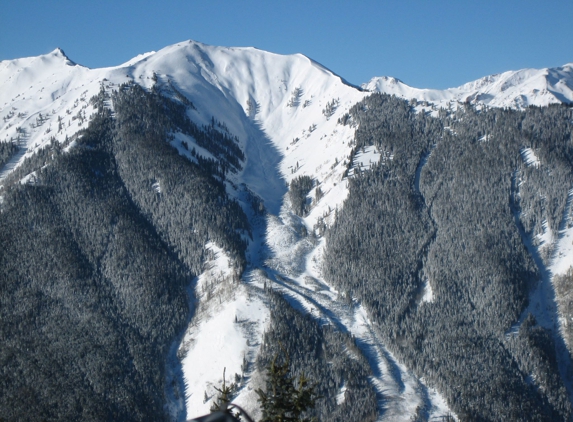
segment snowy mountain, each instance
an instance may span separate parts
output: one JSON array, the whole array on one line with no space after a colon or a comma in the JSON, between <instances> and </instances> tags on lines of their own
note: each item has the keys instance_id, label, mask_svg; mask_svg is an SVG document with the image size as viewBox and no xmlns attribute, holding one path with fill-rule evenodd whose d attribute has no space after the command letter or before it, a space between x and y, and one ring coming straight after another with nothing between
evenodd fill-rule
<instances>
[{"instance_id":1,"label":"snowy mountain","mask_svg":"<svg viewBox=\"0 0 573 422\"><path fill-rule=\"evenodd\" d=\"M318 331L325 357L343 340L327 340L331 329L349 341L339 359L321 357L325 369L361 361L367 383L360 388L371 389L376 420L389 421L432 420L450 415L459 404L445 399L452 391L422 372L396 354L408 342L381 330L379 316L367 306L368 300L343 290L327 274L325 262L332 258L324 231L333 227L346 199L360 190L361 177L371 168L390 167L404 158L402 146L392 144L395 135L384 138L368 112L376 109L363 102L375 91L431 104L417 106L412 116L437 116L436 108L462 103L523 109L529 106L573 102L573 67L506 72L443 91L411 88L394 78L374 78L360 89L304 55L279 55L252 48L225 48L188 41L138 56L116 67L89 69L73 62L59 49L42 56L0 62L0 142L18 147L0 161L0 204L19 184L22 190L40 188L50 180L43 172L56 162L59 145L71 157L75 151L111 154L109 172L119 178L114 189L127 191L125 202L137 205L128 211L148 221L172 254L177 255L181 265L195 270L188 285L190 316L182 333L173 341L165 372L166 412L177 421L209 412L225 369L227 383L236 382L235 402L257 414L256 388L263 386L264 370L259 363L273 350L268 339L278 332L280 303L268 291L279 293L298 312L309 317L309 329ZM564 275L573 263L570 254L570 196L555 196L555 211L546 210L544 199L554 194L532 189L540 168L558 174L531 138L520 145L515 158L524 158L512 180L524 205L522 232L534 256L545 253L538 261L550 268L541 287L533 288L530 309L545 329L562 330L551 284L553 275ZM172 175L180 170L182 174L204 174L211 192L220 182L225 192L219 192L218 203L238 203L248 222L248 229L237 223L231 239L216 231L203 236L198 218L164 221L184 192L174 190ZM417 198L416 207L431 216L430 196L439 194L429 184L439 178L432 160L443 159L440 140L470 135L454 109L447 119L409 162L409 172L390 174L386 179L412 177L408 198ZM133 111L124 106L137 97L143 105L168 99L155 115L167 131L165 137L177 157L157 158L161 171L137 162L137 149L128 142L153 131L153 121L141 120L147 132L130 125ZM360 389L333 369L331 392L321 412L350 408ZM425 284L411 293L416 312L436 306L442 293L422 266L418 272ZM189 233L203 260L199 266L180 243L180 232ZM78 226L70 230L79 245L90 230L68 216ZM94 260L94 271L109 276L100 262L110 258L104 255ZM244 242L244 264L233 245L238 237ZM486 149L493 134L479 134L479 145ZM428 243L415 253L428 253L419 262L431 261ZM310 187L297 197L293 189L307 181ZM197 173L182 172L181 156ZM180 105L185 112L173 119L166 110L176 110ZM423 217L424 225L439 227L439 220ZM564 219L555 223L550 215L561 209ZM96 146L98 135L113 146ZM108 118L118 123L106 132ZM524 313L514 331L518 330L528 314ZM400 101L394 110L409 110ZM61 204L55 206L64 217L67 213ZM364 224L356 236L369 232ZM440 240L443 232L426 237ZM94 170L93 181L102 175ZM132 87L142 86L144 95ZM546 218L542 225L536 213ZM411 116L403 121L416 122Z\"/></svg>"},{"instance_id":2,"label":"snowy mountain","mask_svg":"<svg viewBox=\"0 0 573 422\"><path fill-rule=\"evenodd\" d=\"M156 81L173 96L184 95L194 106L188 117L198 124L208 124L213 116L222 123L230 133L237 136L246 156L242 172L229 175L228 190L238 197L242 195L234 187L244 185L261 198L271 216L265 233L259 233L249 250L251 263L256 267L243 277L261 288L265 278L256 275L265 262L291 280L292 286L279 275L297 302L309 311L313 308L306 296L315 290L303 280L320 280L317 262L324 244L311 245L297 234L301 226L310 232L320 218L331 218L346 196L347 188L343 178L351 152L354 128L337 124L338 119L367 94L352 86L324 67L302 55L282 56L250 48L232 48L214 47L190 41L139 56L117 67L101 69L89 69L73 63L59 49L41 57L1 62L2 85L11 87L1 92L2 116L6 117L1 136L6 141L18 139L21 150L4 168L1 178L8 176L17 165L54 140L63 144L87 125L95 107L88 101L103 87L110 92L121 84L133 81L149 89ZM259 327L248 333L237 331L233 321L237 313L246 313L245 304L252 294L242 287L225 309L186 334L183 345L191 341L198 345L186 352L183 367L187 389L187 415L195 415L207 412L212 402L202 399L205 388L211 397L225 366L228 374L240 373L245 353L254 361L258 352L251 344L260 344L267 309L261 300L254 302L255 311L246 316ZM380 377L375 382L377 390L395 389L398 401L387 404L386 420L402 413L405 421L424 398L416 391L423 387L401 366L400 377L408 380L408 389L400 393L393 375L385 368L395 364L381 343L363 323L368 320L362 308L345 311L344 324L352 334L377 350L371 361ZM322 200L304 220L291 217L284 184L301 175L312 176L321 187ZM200 275L196 289L200 290L204 280L222 280L220 274L228 272L224 251L212 244L217 270ZM184 142L207 158L213 158L210 153L184 134L175 134L173 145L192 159L182 146ZM313 298L326 312L337 304L338 293L329 286L330 295ZM237 402L250 409L257 402L252 387L241 389ZM368 165L378 159L379 154L374 151L356 154L355 165ZM443 400L434 391L430 403L440 415L447 411ZM219 343L212 343L213 324L222 335ZM203 362L200 373L191 370L190 362ZM321 321L321 313L314 309L315 316ZM202 347L203 341L212 344L209 348ZM265 253L267 243L272 251ZM28 174L22 182L31 180Z\"/></svg>"},{"instance_id":3,"label":"snowy mountain","mask_svg":"<svg viewBox=\"0 0 573 422\"><path fill-rule=\"evenodd\" d=\"M281 173L289 178L289 168L307 153L298 154L303 148L288 148L296 139L323 138L338 117L370 92L379 92L434 104L438 107L446 107L451 103L485 104L492 107L524 108L530 105L543 106L550 104L573 102L573 65L544 69L527 69L488 76L455 88L437 90L413 88L392 77L376 77L361 87L368 92L362 92L319 64L302 55L282 56L251 48L231 48L215 47L189 41L164 48L160 51L142 54L117 67L90 69L74 63L59 49L41 56L0 62L0 82L4 88L0 94L0 114L3 119L0 135L1 142L19 139L20 146L29 153L48 144L52 136L62 143L66 135L71 137L87 123L87 118L92 110L86 100L98 92L105 79L109 88L128 81L135 81L148 88L153 84L152 77L155 72L160 80L173 86L201 105L204 115L194 117L199 122L206 122L210 115L235 116L239 110L260 123L263 130L280 152L289 157L282 161ZM314 133L313 125L323 125L325 107L331 101L337 101L331 121L322 131ZM240 123L229 121L229 129L234 133ZM17 163L11 162L10 170Z\"/></svg>"},{"instance_id":4,"label":"snowy mountain","mask_svg":"<svg viewBox=\"0 0 573 422\"><path fill-rule=\"evenodd\" d=\"M18 140L27 155L17 157L22 160L36 149L48 145L52 136L61 143L86 125L93 108L86 101L98 92L102 83L109 89L122 83L134 81L147 88L153 85L153 74L163 83L184 94L201 108L191 118L199 124L208 123L213 115L218 118L249 148L249 136L266 136L284 158L280 162L280 173L288 180L293 177L291 171L296 165L304 166L307 173L314 173L319 165L323 174L336 158L343 160L350 150L346 144L352 137L352 131L335 135L341 142L332 143L331 139L336 128L336 119L366 95L328 70L302 55L282 56L250 48L227 48L213 47L190 41L167 47L158 52L142 55L118 67L99 69L89 69L73 63L58 49L49 54L35 58L5 61L0 64L0 82L9 88L0 93L1 114L4 119L0 137L4 142ZM329 154L319 157L308 153L302 145L310 145L319 150L327 147ZM323 111L329 102L335 102L331 116L326 117ZM279 205L274 198L268 198L276 212ZM254 188L269 188L259 186L255 176ZM278 162L274 153L272 166ZM7 170L11 169L17 164L13 161Z\"/></svg>"},{"instance_id":5,"label":"snowy mountain","mask_svg":"<svg viewBox=\"0 0 573 422\"><path fill-rule=\"evenodd\" d=\"M482 104L492 107L504 107L522 109L531 106L546 106L550 104L567 103L573 102L573 64L569 63L561 67L540 69L525 69L487 76L455 88L451 88L443 90L414 88L393 77L375 77L361 87L372 92L379 92L396 95L401 98L425 101L447 108L449 104L461 103Z\"/></svg>"}]
</instances>

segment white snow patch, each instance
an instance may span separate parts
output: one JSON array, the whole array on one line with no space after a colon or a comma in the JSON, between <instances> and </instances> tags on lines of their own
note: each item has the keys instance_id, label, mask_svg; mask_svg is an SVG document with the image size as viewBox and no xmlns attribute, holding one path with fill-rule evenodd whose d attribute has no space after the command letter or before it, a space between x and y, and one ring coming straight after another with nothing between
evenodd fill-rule
<instances>
[{"instance_id":1,"label":"white snow patch","mask_svg":"<svg viewBox=\"0 0 573 422\"><path fill-rule=\"evenodd\" d=\"M536 240L540 251L543 248L548 247L552 245L554 241L553 233L549 228L548 223L545 218L542 222L542 233L536 234Z\"/></svg>"},{"instance_id":2,"label":"white snow patch","mask_svg":"<svg viewBox=\"0 0 573 422\"><path fill-rule=\"evenodd\" d=\"M423 287L423 291L422 302L426 302L430 303L434 301L434 296L432 287L429 281L427 280L426 280Z\"/></svg>"},{"instance_id":3,"label":"white snow patch","mask_svg":"<svg viewBox=\"0 0 573 422\"><path fill-rule=\"evenodd\" d=\"M36 183L37 175L37 174L35 171L25 176L20 180L20 184L30 184L32 185Z\"/></svg>"},{"instance_id":4,"label":"white snow patch","mask_svg":"<svg viewBox=\"0 0 573 422\"><path fill-rule=\"evenodd\" d=\"M157 181L152 184L152 188L158 193L160 194L161 192L161 185L159 181Z\"/></svg>"},{"instance_id":5,"label":"white snow patch","mask_svg":"<svg viewBox=\"0 0 573 422\"><path fill-rule=\"evenodd\" d=\"M431 421L439 421L444 420L444 417L448 415L452 417L458 422L458 416L451 412L443 396L435 389L431 387L427 387L427 392L431 406L428 411L429 415L428 420Z\"/></svg>"},{"instance_id":6,"label":"white snow patch","mask_svg":"<svg viewBox=\"0 0 573 422\"><path fill-rule=\"evenodd\" d=\"M565 220L558 234L558 238L555 243L555 248L549 269L553 276L566 274L568 269L573 266L573 188L568 193L568 198L566 206L566 211Z\"/></svg>"},{"instance_id":7,"label":"white snow patch","mask_svg":"<svg viewBox=\"0 0 573 422\"><path fill-rule=\"evenodd\" d=\"M345 393L347 389L345 384L343 384L339 391L339 392L336 397L336 401L337 405L340 405L345 402L346 398L346 397Z\"/></svg>"},{"instance_id":8,"label":"white snow patch","mask_svg":"<svg viewBox=\"0 0 573 422\"><path fill-rule=\"evenodd\" d=\"M363 148L359 150L355 156L354 165L367 168L371 168L372 166L380 161L381 154L375 146L369 146Z\"/></svg>"},{"instance_id":9,"label":"white snow patch","mask_svg":"<svg viewBox=\"0 0 573 422\"><path fill-rule=\"evenodd\" d=\"M218 396L215 387L221 388L223 372L225 368L227 385L237 382L235 373L239 378L235 402L249 409L256 405L255 393L249 383L253 363L261 343L262 336L269 319L269 310L260 297L246 285L234 279L234 272L226 253L211 242L207 247L214 256L206 263L207 269L197 280L196 293L199 302L196 313L184 337L179 350L186 389L187 416L191 417L208 413L213 400Z\"/></svg>"},{"instance_id":10,"label":"white snow patch","mask_svg":"<svg viewBox=\"0 0 573 422\"><path fill-rule=\"evenodd\" d=\"M492 138L491 135L487 135L489 134L485 135L478 139L478 142L489 142L491 139Z\"/></svg>"},{"instance_id":11,"label":"white snow patch","mask_svg":"<svg viewBox=\"0 0 573 422\"><path fill-rule=\"evenodd\" d=\"M521 156L524 162L527 166L538 168L540 164L540 162L534 151L530 148L522 148L520 151Z\"/></svg>"},{"instance_id":12,"label":"white snow patch","mask_svg":"<svg viewBox=\"0 0 573 422\"><path fill-rule=\"evenodd\" d=\"M195 139L188 135L179 132L174 134L174 138L171 142L171 145L175 147L178 151L180 155L184 155L191 161L197 163L198 161L194 154L206 159L216 160L215 156L214 156L206 149L198 145Z\"/></svg>"},{"instance_id":13,"label":"white snow patch","mask_svg":"<svg viewBox=\"0 0 573 422\"><path fill-rule=\"evenodd\" d=\"M359 172L371 169L373 165L377 164L381 160L382 155L375 146L368 146L362 148L356 152L354 158L352 167L348 173L349 177L353 176L357 171Z\"/></svg>"}]
</instances>

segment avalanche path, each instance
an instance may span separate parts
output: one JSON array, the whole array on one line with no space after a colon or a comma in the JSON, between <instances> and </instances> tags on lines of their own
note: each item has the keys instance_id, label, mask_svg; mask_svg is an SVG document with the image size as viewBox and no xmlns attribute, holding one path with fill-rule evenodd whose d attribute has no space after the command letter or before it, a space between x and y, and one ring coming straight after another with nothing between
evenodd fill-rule
<instances>
[{"instance_id":1,"label":"avalanche path","mask_svg":"<svg viewBox=\"0 0 573 422\"><path fill-rule=\"evenodd\" d=\"M522 210L519 204L519 172L517 169L512 177L511 206L515 222L523 242L539 271L540 278L537 285L530 294L529 305L522 313L517 323L513 325L507 334L512 335L517 334L522 323L529 314L533 315L539 325L551 331L554 340L557 360L561 377L567 390L569 400L573 402L573 380L571 376L573 372L573 367L568 350L562 335L560 336L559 315L553 282L553 272L545 264L538 249L525 231L520 219ZM560 235L564 235L566 224L570 217L568 211L571 207L571 195L569 195L559 229ZM550 268L556 260L557 249L551 259Z\"/></svg>"},{"instance_id":2,"label":"avalanche path","mask_svg":"<svg viewBox=\"0 0 573 422\"><path fill-rule=\"evenodd\" d=\"M434 390L428 387L399 362L385 346L375 324L371 321L365 308L356 300L345 300L321 275L321 262L325 243L325 239L313 239L300 234L300 226L305 223L298 217L292 214L288 203L285 203L278 216L267 215L264 261L259 268L264 271L265 277L250 280L250 284L263 288L263 280L270 280L274 289L281 292L293 307L301 312L309 314L320 323L334 325L338 330L351 334L356 340L356 344L367 359L371 367L372 375L371 381L377 392L379 403L379 421L410 421L416 414L419 409L424 409L429 420L451 413L444 399Z\"/></svg>"}]
</instances>

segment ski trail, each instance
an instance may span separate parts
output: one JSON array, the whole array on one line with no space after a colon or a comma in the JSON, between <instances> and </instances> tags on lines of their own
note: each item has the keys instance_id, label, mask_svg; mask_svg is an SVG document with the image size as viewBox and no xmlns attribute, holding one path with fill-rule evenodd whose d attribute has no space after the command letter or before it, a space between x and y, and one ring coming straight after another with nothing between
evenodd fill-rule
<instances>
[{"instance_id":1,"label":"ski trail","mask_svg":"<svg viewBox=\"0 0 573 422\"><path fill-rule=\"evenodd\" d=\"M414 188L416 192L423 196L420 190L420 183L421 173L423 169L423 168L427 163L432 154L433 150L436 146L436 144L433 144L428 151L423 153L421 157L418 165L416 169L414 181Z\"/></svg>"}]
</instances>

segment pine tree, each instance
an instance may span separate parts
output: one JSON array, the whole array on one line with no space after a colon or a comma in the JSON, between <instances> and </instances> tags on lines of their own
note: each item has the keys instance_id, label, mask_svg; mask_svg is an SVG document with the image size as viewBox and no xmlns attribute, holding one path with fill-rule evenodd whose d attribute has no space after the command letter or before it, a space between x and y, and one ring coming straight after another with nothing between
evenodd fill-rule
<instances>
[{"instance_id":1,"label":"pine tree","mask_svg":"<svg viewBox=\"0 0 573 422\"><path fill-rule=\"evenodd\" d=\"M231 415L240 421L240 413L234 413L229 409L229 405L231 402L231 397L235 390L236 384L232 383L229 387L226 384L225 376L226 368L225 366L223 373L223 382L221 388L214 387L219 393L218 397L215 400L210 408L211 413L220 412L226 413Z\"/></svg>"},{"instance_id":2,"label":"pine tree","mask_svg":"<svg viewBox=\"0 0 573 422\"><path fill-rule=\"evenodd\" d=\"M310 408L314 407L317 397L315 393L315 385L310 383L303 373L298 377L298 385L295 387L295 377L289 376L289 358L287 354L284 364L277 364L278 353L267 368L268 376L266 388L266 393L259 388L256 392L259 396L259 400L262 410L262 417L261 422L285 422L290 421L309 422L314 419L302 418L301 416L304 411Z\"/></svg>"}]
</instances>

